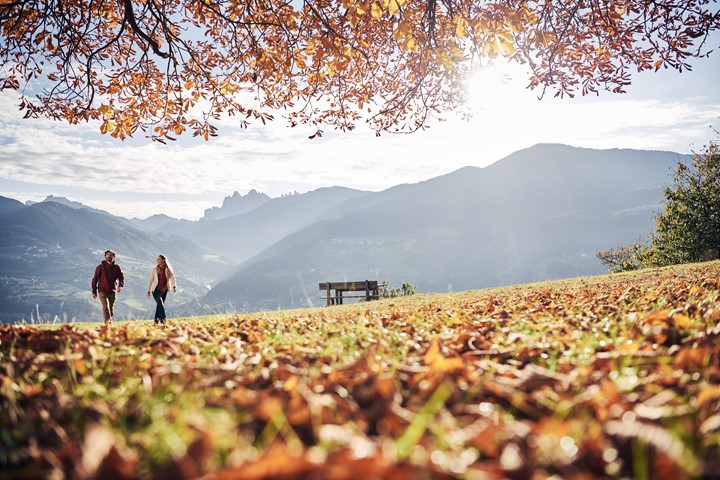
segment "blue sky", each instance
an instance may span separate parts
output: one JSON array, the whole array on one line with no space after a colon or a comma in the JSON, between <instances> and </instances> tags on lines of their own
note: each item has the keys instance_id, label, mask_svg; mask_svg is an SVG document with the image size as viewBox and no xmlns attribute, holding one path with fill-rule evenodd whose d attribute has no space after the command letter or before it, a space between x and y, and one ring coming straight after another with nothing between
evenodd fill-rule
<instances>
[{"instance_id":1,"label":"blue sky","mask_svg":"<svg viewBox=\"0 0 720 480\"><path fill-rule=\"evenodd\" d=\"M486 68L473 85L473 117L469 122L447 113L445 122L436 122L427 130L408 135L383 134L380 138L361 124L355 132L343 133L326 129L323 138L308 140L312 128L289 128L281 121L247 130L238 128L231 119L222 123L219 137L207 141L190 138L165 146L140 137L124 142L99 134L99 124L73 125L41 119L22 119L17 109L18 98L7 93L0 94L0 195L24 201L40 201L48 195L59 195L120 216L144 218L159 212L179 218L198 219L208 207L220 205L224 197L236 191L244 194L253 188L274 197L290 192L302 192L337 185L375 192L398 184L419 182L470 165L484 167L518 150L540 143L559 143L588 148L630 148L691 153L717 137L711 128L720 129L720 52L716 51L709 58L692 61L693 71L681 73L663 70L636 75L626 94L603 92L599 96L557 99L549 95L538 101L537 94L524 88L526 81L521 71L507 66Z\"/></svg>"}]
</instances>

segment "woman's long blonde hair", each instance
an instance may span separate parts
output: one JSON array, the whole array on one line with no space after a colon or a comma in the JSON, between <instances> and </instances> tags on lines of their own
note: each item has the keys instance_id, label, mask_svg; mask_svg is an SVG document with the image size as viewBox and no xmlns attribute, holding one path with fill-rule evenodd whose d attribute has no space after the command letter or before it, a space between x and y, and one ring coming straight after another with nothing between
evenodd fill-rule
<instances>
[{"instance_id":1,"label":"woman's long blonde hair","mask_svg":"<svg viewBox=\"0 0 720 480\"><path fill-rule=\"evenodd\" d=\"M165 255L159 253L158 258L162 258L165 264L166 270L170 272L170 274L174 276L174 271L172 267L167 259Z\"/></svg>"}]
</instances>

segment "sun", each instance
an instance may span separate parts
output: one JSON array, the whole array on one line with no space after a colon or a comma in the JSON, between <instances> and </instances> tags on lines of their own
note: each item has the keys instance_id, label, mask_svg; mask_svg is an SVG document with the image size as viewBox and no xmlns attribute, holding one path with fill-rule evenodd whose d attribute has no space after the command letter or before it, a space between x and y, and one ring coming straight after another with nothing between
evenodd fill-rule
<instances>
[{"instance_id":1,"label":"sun","mask_svg":"<svg viewBox=\"0 0 720 480\"><path fill-rule=\"evenodd\" d=\"M496 61L476 69L469 79L467 85L469 106L475 111L484 111L510 108L527 99L527 93L522 85L524 77L521 69L506 62Z\"/></svg>"}]
</instances>

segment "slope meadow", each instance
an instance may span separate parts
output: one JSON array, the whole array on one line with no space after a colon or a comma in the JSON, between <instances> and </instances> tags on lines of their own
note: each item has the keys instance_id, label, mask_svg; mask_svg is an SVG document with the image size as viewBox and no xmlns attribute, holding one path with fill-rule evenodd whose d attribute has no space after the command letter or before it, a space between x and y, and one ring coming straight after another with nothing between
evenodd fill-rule
<instances>
[{"instance_id":1,"label":"slope meadow","mask_svg":"<svg viewBox=\"0 0 720 480\"><path fill-rule=\"evenodd\" d=\"M164 328L142 321L115 324L108 329L91 323L56 326L10 325L0 326L0 478L205 478L209 479L494 478L707 478L720 476L720 262L443 295L422 295L344 306L238 315L173 319Z\"/></svg>"}]
</instances>

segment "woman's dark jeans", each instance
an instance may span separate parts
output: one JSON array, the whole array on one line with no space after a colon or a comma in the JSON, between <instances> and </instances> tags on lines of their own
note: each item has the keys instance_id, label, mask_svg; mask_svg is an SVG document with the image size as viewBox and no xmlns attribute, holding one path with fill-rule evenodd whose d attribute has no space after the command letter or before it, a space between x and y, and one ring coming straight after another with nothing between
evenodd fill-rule
<instances>
[{"instance_id":1,"label":"woman's dark jeans","mask_svg":"<svg viewBox=\"0 0 720 480\"><path fill-rule=\"evenodd\" d=\"M156 323L166 323L166 315L164 305L165 300L167 296L167 291L163 292L156 290L152 293L156 303L156 309L154 318Z\"/></svg>"}]
</instances>

